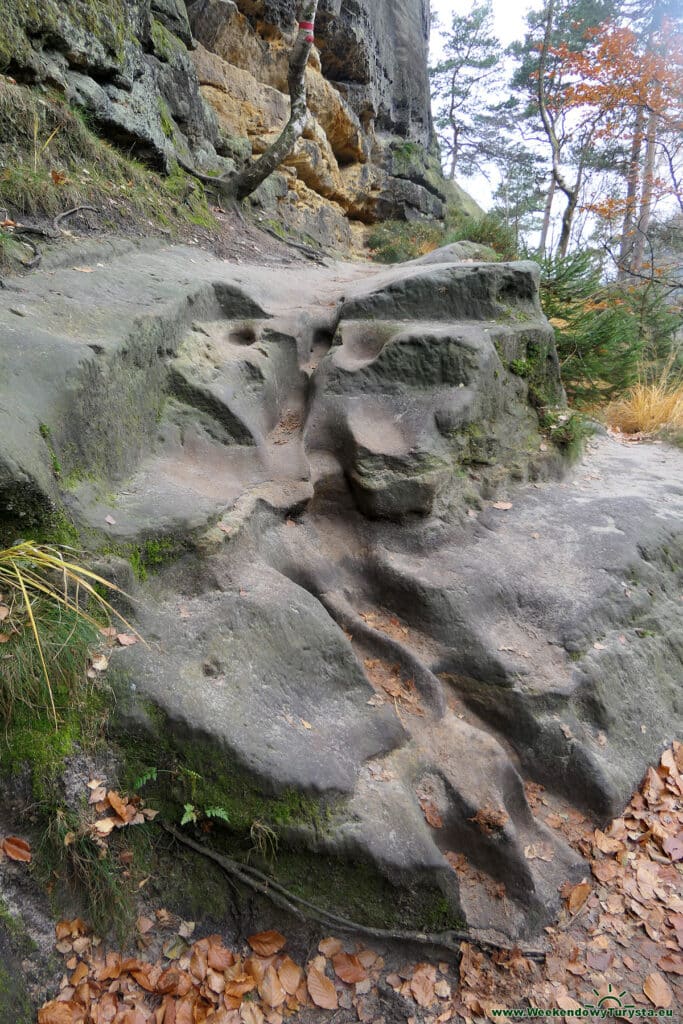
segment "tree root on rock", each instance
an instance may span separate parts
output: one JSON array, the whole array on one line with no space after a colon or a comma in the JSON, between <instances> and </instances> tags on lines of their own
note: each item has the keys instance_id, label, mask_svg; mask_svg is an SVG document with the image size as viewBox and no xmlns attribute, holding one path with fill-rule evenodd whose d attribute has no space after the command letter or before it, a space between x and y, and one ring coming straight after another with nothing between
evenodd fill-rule
<instances>
[{"instance_id":1,"label":"tree root on rock","mask_svg":"<svg viewBox=\"0 0 683 1024\"><path fill-rule=\"evenodd\" d=\"M98 214L101 212L96 208L89 205L81 205L70 209L56 216L53 221L53 228L55 232L60 232L60 226L62 221L82 211L89 211Z\"/></svg>"},{"instance_id":2,"label":"tree root on rock","mask_svg":"<svg viewBox=\"0 0 683 1024\"><path fill-rule=\"evenodd\" d=\"M489 952L513 952L512 948L479 938L466 931L449 930L441 933L398 931L370 927L329 912L300 897L251 866L239 863L194 840L167 823L160 822L161 826L180 843L213 861L229 876L256 892L267 897L272 903L301 920L313 920L329 928L359 934L384 941L396 941L434 947L458 954L461 942L467 942ZM545 962L545 951L515 947L525 958L539 962Z\"/></svg>"},{"instance_id":3,"label":"tree root on rock","mask_svg":"<svg viewBox=\"0 0 683 1024\"><path fill-rule=\"evenodd\" d=\"M42 260L42 253L34 242L23 236L32 235L53 240L61 237L61 225L62 221L82 211L89 211L97 214L101 212L96 208L89 205L79 205L57 215L53 220L51 229L29 224L16 224L12 229L13 236L33 251L34 255L30 261L18 260L25 269L36 269Z\"/></svg>"}]
</instances>

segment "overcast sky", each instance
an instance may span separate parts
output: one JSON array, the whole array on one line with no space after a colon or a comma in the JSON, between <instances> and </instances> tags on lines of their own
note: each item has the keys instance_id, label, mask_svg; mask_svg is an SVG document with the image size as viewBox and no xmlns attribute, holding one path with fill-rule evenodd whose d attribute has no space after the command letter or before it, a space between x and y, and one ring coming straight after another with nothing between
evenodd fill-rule
<instances>
[{"instance_id":1,"label":"overcast sky","mask_svg":"<svg viewBox=\"0 0 683 1024\"><path fill-rule=\"evenodd\" d=\"M523 37L523 30L525 22L525 15L528 9L539 5L527 0L493 0L493 6L495 18L496 32L503 44L507 45L515 39ZM448 26L453 13L464 14L472 7L471 0L431 0L431 9L438 15L442 25Z\"/></svg>"}]
</instances>

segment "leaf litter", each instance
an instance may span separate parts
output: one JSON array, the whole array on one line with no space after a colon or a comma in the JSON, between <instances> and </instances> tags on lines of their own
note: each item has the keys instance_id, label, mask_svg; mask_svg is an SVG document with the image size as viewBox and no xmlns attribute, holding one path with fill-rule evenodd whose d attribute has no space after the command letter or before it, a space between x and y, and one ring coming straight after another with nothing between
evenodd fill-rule
<instances>
[{"instance_id":1,"label":"leaf litter","mask_svg":"<svg viewBox=\"0 0 683 1024\"><path fill-rule=\"evenodd\" d=\"M515 948L485 954L472 942L462 942L458 962L414 962L388 967L380 953L357 943L332 936L321 939L316 955L300 966L287 952L287 936L273 930L256 933L241 949L228 948L218 934L190 941L195 924L181 921L162 908L138 917L139 947L144 952L153 933L171 930L155 960L107 949L80 918L57 922L57 949L67 958L59 995L42 1006L37 1024L282 1024L286 1020L362 1022L366 1024L395 1024L380 996L390 988L400 998L405 1024L442 1024L501 1019L494 1009L531 1006L574 1012L615 992L641 1011L672 1008L680 997L683 972L683 866L679 848L683 835L683 745L676 743L664 753L657 769L649 768L642 785L622 815L604 829L595 829L574 808L559 814L538 784L526 784L533 812L559 833L586 858L586 876L578 883L567 882L560 890L564 905L557 921L547 928L546 962L533 962ZM140 807L95 779L88 784L93 794L105 789L103 801L122 823ZM464 854L446 856L455 869L463 866ZM501 827L486 815L486 825Z\"/></svg>"}]
</instances>

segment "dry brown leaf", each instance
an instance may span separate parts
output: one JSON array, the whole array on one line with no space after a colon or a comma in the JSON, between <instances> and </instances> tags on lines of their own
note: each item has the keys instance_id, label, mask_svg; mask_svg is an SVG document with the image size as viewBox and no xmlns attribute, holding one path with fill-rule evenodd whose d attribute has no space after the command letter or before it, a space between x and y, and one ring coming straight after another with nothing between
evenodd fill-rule
<instances>
[{"instance_id":1,"label":"dry brown leaf","mask_svg":"<svg viewBox=\"0 0 683 1024\"><path fill-rule=\"evenodd\" d=\"M310 967L307 976L307 986L309 994L314 1004L322 1009L334 1010L338 1009L338 998L334 985L327 977L314 967Z\"/></svg>"},{"instance_id":2,"label":"dry brown leaf","mask_svg":"<svg viewBox=\"0 0 683 1024\"><path fill-rule=\"evenodd\" d=\"M119 645L124 647L133 645L137 643L139 639L137 635L133 634L125 633L119 633L115 636Z\"/></svg>"},{"instance_id":3,"label":"dry brown leaf","mask_svg":"<svg viewBox=\"0 0 683 1024\"><path fill-rule=\"evenodd\" d=\"M291 996L297 992L303 978L303 973L300 967L286 955L278 969L278 975L281 983L286 993Z\"/></svg>"},{"instance_id":4,"label":"dry brown leaf","mask_svg":"<svg viewBox=\"0 0 683 1024\"><path fill-rule=\"evenodd\" d=\"M673 994L668 984L660 973L654 972L645 979L643 986L643 991L652 1004L657 1008L661 1008L665 1009L670 1007L673 1000Z\"/></svg>"},{"instance_id":5,"label":"dry brown leaf","mask_svg":"<svg viewBox=\"0 0 683 1024\"><path fill-rule=\"evenodd\" d=\"M107 794L107 799L110 805L117 815L123 820L127 820L127 802L123 800L120 794L116 791L109 791Z\"/></svg>"},{"instance_id":6,"label":"dry brown leaf","mask_svg":"<svg viewBox=\"0 0 683 1024\"><path fill-rule=\"evenodd\" d=\"M423 812L426 821L432 828L439 829L443 827L443 821L437 808L433 802L424 797L419 800L420 806Z\"/></svg>"},{"instance_id":7,"label":"dry brown leaf","mask_svg":"<svg viewBox=\"0 0 683 1024\"><path fill-rule=\"evenodd\" d=\"M597 828L594 833L595 844L602 853L609 855L619 853L624 849L624 844L617 839L611 838Z\"/></svg>"},{"instance_id":8,"label":"dry brown leaf","mask_svg":"<svg viewBox=\"0 0 683 1024\"><path fill-rule=\"evenodd\" d=\"M348 984L356 984L366 980L368 976L366 971L357 956L341 952L332 958L332 962L335 972L340 979Z\"/></svg>"},{"instance_id":9,"label":"dry brown leaf","mask_svg":"<svg viewBox=\"0 0 683 1024\"><path fill-rule=\"evenodd\" d=\"M244 1024L264 1024L264 1016L263 1012L259 1006L252 1002L245 1002L240 1008L240 1017Z\"/></svg>"},{"instance_id":10,"label":"dry brown leaf","mask_svg":"<svg viewBox=\"0 0 683 1024\"><path fill-rule=\"evenodd\" d=\"M683 956L675 953L670 953L670 954L662 957L658 962L658 967L668 973L673 973L679 975L683 975Z\"/></svg>"},{"instance_id":11,"label":"dry brown leaf","mask_svg":"<svg viewBox=\"0 0 683 1024\"><path fill-rule=\"evenodd\" d=\"M560 1009L568 1011L582 1010L582 1005L568 995L561 995L556 998L557 1005Z\"/></svg>"},{"instance_id":12,"label":"dry brown leaf","mask_svg":"<svg viewBox=\"0 0 683 1024\"><path fill-rule=\"evenodd\" d=\"M662 847L665 853L675 862L679 861L683 859L683 831L681 831L675 836L668 837L662 842Z\"/></svg>"},{"instance_id":13,"label":"dry brown leaf","mask_svg":"<svg viewBox=\"0 0 683 1024\"><path fill-rule=\"evenodd\" d=\"M426 1008L430 1006L436 1001L435 988L436 971L433 966L425 964L419 964L410 980L410 990L414 999L421 1007Z\"/></svg>"},{"instance_id":14,"label":"dry brown leaf","mask_svg":"<svg viewBox=\"0 0 683 1024\"><path fill-rule=\"evenodd\" d=\"M264 1003L273 1008L276 1008L286 1001L286 992L273 965L271 964L267 969L263 978L258 987L259 994Z\"/></svg>"},{"instance_id":15,"label":"dry brown leaf","mask_svg":"<svg viewBox=\"0 0 683 1024\"><path fill-rule=\"evenodd\" d=\"M332 937L327 937L320 941L318 948L320 953L329 958L334 956L343 951L343 944L339 939Z\"/></svg>"},{"instance_id":16,"label":"dry brown leaf","mask_svg":"<svg viewBox=\"0 0 683 1024\"><path fill-rule=\"evenodd\" d=\"M220 940L213 941L209 940L209 947L207 957L208 966L212 969L218 971L224 971L235 963L234 956L231 951L225 948L222 944Z\"/></svg>"},{"instance_id":17,"label":"dry brown leaf","mask_svg":"<svg viewBox=\"0 0 683 1024\"><path fill-rule=\"evenodd\" d=\"M104 837L110 834L121 820L111 817L107 817L96 821L92 827L100 836Z\"/></svg>"},{"instance_id":18,"label":"dry brown leaf","mask_svg":"<svg viewBox=\"0 0 683 1024\"><path fill-rule=\"evenodd\" d=\"M568 908L571 914L576 914L586 901L591 892L592 888L591 883L586 881L578 884L571 888L567 901Z\"/></svg>"},{"instance_id":19,"label":"dry brown leaf","mask_svg":"<svg viewBox=\"0 0 683 1024\"><path fill-rule=\"evenodd\" d=\"M30 863L32 859L31 848L29 843L19 837L13 836L9 836L2 840L1 846L2 850L7 857L12 860L26 863Z\"/></svg>"},{"instance_id":20,"label":"dry brown leaf","mask_svg":"<svg viewBox=\"0 0 683 1024\"><path fill-rule=\"evenodd\" d=\"M253 935L247 938L247 942L257 955L265 957L273 955L281 950L286 945L286 938L280 933L273 930L269 930Z\"/></svg>"},{"instance_id":21,"label":"dry brown leaf","mask_svg":"<svg viewBox=\"0 0 683 1024\"><path fill-rule=\"evenodd\" d=\"M38 1024L72 1024L76 1021L84 1019L84 1013L83 1008L76 1003L70 1000L65 1002L63 1001L52 1000L44 1005L38 1012Z\"/></svg>"},{"instance_id":22,"label":"dry brown leaf","mask_svg":"<svg viewBox=\"0 0 683 1024\"><path fill-rule=\"evenodd\" d=\"M498 510L506 511L512 509L513 505L511 502L505 501L498 501L493 503L492 502L492 507Z\"/></svg>"}]
</instances>

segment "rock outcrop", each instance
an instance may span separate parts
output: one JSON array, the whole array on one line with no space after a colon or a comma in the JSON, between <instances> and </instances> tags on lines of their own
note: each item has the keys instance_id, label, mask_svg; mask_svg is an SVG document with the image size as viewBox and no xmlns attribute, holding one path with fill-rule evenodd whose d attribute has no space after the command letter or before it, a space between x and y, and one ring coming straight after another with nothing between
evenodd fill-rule
<instances>
[{"instance_id":1,"label":"rock outcrop","mask_svg":"<svg viewBox=\"0 0 683 1024\"><path fill-rule=\"evenodd\" d=\"M260 154L278 134L288 117L287 63L295 25L294 3L258 3L253 0L175 0L135 0L112 7L97 0L33 3L26 0L8 0L5 37L0 43L0 67L24 83L43 83L62 92L72 105L82 110L99 133L154 166L169 170L177 156L207 171L227 173ZM427 70L428 21L425 0L372 3L330 0L321 5L315 48L307 74L311 118L290 160L260 188L253 199L263 218L328 245L347 250L352 242L351 225L392 218L442 217L446 193L433 140Z\"/></svg>"},{"instance_id":2,"label":"rock outcrop","mask_svg":"<svg viewBox=\"0 0 683 1024\"><path fill-rule=\"evenodd\" d=\"M301 271L227 265L193 250L172 248L111 258L85 275L69 268L24 284L1 312L3 378L12 382L0 406L0 503L8 539L67 513L91 547L116 552L115 568L135 594L134 621L146 640L113 656L109 680L118 693L111 731L128 759L169 769L182 765L201 776L208 801L233 815L223 840L239 847L245 805L280 835L276 875L288 886L301 886L317 857L335 866L333 891L315 897L367 924L447 928L464 923L490 938L515 939L537 933L556 908L559 886L583 867L562 837L537 818L530 796L541 786L559 817L581 811L602 820L618 812L645 768L680 730L683 633L680 602L681 456L674 448L626 448L602 439L571 478L561 478L562 455L540 431L539 404L563 406L552 333L538 305L537 276L532 266L420 261L389 271L357 265L308 268L304 293ZM167 558L145 585L125 578L125 557L140 561L149 547ZM172 809L174 796L164 784L156 795ZM362 878L365 906L354 898Z\"/></svg>"}]
</instances>

